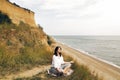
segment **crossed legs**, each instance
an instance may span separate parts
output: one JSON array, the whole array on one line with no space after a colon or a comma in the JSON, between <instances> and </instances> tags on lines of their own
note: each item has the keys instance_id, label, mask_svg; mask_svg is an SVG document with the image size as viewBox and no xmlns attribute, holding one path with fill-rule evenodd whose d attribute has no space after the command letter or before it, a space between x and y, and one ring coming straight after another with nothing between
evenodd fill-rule
<instances>
[{"instance_id":1,"label":"crossed legs","mask_svg":"<svg viewBox=\"0 0 120 80\"><path fill-rule=\"evenodd\" d=\"M63 71L64 75L65 74L70 70L71 64L69 63L64 64L62 65Z\"/></svg>"}]
</instances>

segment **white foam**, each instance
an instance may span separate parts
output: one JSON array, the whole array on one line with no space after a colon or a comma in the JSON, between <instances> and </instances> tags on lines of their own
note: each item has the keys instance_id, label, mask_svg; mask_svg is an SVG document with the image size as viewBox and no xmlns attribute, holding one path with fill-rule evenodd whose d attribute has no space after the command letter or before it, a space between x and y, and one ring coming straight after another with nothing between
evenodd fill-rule
<instances>
[{"instance_id":1,"label":"white foam","mask_svg":"<svg viewBox=\"0 0 120 80\"><path fill-rule=\"evenodd\" d=\"M90 53L83 50L74 48L70 45L67 44L60 41L56 41L58 42L69 47L78 51L82 53L83 54L85 54L91 57L101 61L108 64L120 69L120 66L117 65L113 63L103 59L97 57L97 56L89 54Z\"/></svg>"},{"instance_id":2,"label":"white foam","mask_svg":"<svg viewBox=\"0 0 120 80\"><path fill-rule=\"evenodd\" d=\"M79 49L76 49L77 50L82 53L85 54L93 58L97 59L97 60L100 60L100 61L104 62L120 69L120 66L117 65L109 61L99 58L97 56L89 54L88 52ZM71 47L72 48L72 47ZM75 49L75 48L74 49Z\"/></svg>"}]
</instances>

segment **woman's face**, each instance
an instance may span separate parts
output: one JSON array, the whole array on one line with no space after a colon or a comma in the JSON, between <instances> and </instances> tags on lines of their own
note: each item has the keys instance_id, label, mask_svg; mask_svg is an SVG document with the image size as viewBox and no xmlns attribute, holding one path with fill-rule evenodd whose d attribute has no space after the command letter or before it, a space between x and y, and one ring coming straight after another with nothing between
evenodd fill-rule
<instances>
[{"instance_id":1,"label":"woman's face","mask_svg":"<svg viewBox=\"0 0 120 80\"><path fill-rule=\"evenodd\" d=\"M62 52L61 51L61 48L58 48L58 53Z\"/></svg>"}]
</instances>

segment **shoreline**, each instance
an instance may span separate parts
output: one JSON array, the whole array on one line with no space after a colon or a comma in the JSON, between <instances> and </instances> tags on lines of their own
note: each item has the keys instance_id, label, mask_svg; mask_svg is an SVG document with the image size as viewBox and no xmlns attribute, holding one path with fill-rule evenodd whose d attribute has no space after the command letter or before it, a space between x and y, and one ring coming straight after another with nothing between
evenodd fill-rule
<instances>
[{"instance_id":1,"label":"shoreline","mask_svg":"<svg viewBox=\"0 0 120 80\"><path fill-rule=\"evenodd\" d=\"M120 66L117 65L112 62L102 59L94 55L90 54L88 54L90 53L83 50L74 48L71 46L66 44L59 41L57 42L63 45L67 46L75 50L79 51L79 52L88 56L96 59L106 63L107 64L108 64L120 69Z\"/></svg>"},{"instance_id":2,"label":"shoreline","mask_svg":"<svg viewBox=\"0 0 120 80\"><path fill-rule=\"evenodd\" d=\"M98 75L98 77L103 79L104 80L120 80L120 68L116 66L115 66L112 64L108 63L108 62L103 60L90 55L86 53L84 53L79 50L78 50L66 45L67 44L63 44L59 42L58 42L54 45L58 45L62 47L63 48L63 52L66 53L64 54L70 56L75 60L81 65L84 65L88 67L92 74L97 75Z\"/></svg>"}]
</instances>

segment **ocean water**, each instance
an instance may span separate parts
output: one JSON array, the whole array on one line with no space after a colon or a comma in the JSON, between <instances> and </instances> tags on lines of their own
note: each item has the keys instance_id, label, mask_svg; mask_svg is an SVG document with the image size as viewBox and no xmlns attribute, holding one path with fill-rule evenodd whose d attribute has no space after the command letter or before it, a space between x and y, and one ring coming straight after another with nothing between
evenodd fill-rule
<instances>
[{"instance_id":1,"label":"ocean water","mask_svg":"<svg viewBox=\"0 0 120 80\"><path fill-rule=\"evenodd\" d=\"M56 40L67 45L72 47L73 48L77 49L78 50L87 52L89 54L98 58L106 61L116 65L120 67L120 36L53 36Z\"/></svg>"}]
</instances>

